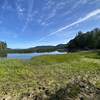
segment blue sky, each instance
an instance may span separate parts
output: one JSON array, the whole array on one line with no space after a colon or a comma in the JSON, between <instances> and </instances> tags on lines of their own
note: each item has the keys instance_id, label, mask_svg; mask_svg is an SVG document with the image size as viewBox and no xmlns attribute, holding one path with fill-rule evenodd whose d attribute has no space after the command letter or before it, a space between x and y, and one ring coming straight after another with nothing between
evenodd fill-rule
<instances>
[{"instance_id":1,"label":"blue sky","mask_svg":"<svg viewBox=\"0 0 100 100\"><path fill-rule=\"evenodd\" d=\"M100 27L100 0L0 0L0 39L1 41L5 41L8 43L8 47L13 48L24 48L33 47L39 45L55 45L61 43L66 43L75 36L78 31L82 31L84 32L90 30L91 30L96 27Z\"/></svg>"}]
</instances>

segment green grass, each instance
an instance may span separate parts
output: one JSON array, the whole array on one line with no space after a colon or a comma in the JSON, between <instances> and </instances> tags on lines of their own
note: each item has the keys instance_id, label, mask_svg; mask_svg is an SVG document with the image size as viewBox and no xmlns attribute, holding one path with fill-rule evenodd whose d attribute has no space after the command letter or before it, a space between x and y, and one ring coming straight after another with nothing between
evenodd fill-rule
<instances>
[{"instance_id":1,"label":"green grass","mask_svg":"<svg viewBox=\"0 0 100 100\"><path fill-rule=\"evenodd\" d=\"M88 52L82 52L72 53L57 55L48 55L44 56L34 57L30 60L16 60L18 59L10 60L12 59L4 60L0 60L0 95L6 95L10 94L13 95L17 95L23 93L29 92L40 88L41 87L45 87L51 89L49 90L57 89L64 86L67 83L72 79L77 76L80 77L80 76L87 77L92 83L96 85L96 87L100 87L100 77L99 79L100 73L100 52L98 51L90 51Z\"/></svg>"}]
</instances>

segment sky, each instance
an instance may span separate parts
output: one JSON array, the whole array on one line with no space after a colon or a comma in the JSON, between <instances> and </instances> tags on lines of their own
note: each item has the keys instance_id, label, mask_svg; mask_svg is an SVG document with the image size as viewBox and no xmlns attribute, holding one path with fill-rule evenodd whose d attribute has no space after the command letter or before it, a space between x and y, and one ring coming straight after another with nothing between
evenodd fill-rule
<instances>
[{"instance_id":1,"label":"sky","mask_svg":"<svg viewBox=\"0 0 100 100\"><path fill-rule=\"evenodd\" d=\"M66 43L76 35L78 31L80 31L85 32L93 29L97 27L100 28L100 0L0 0L0 41L6 41L8 45L9 48L27 48L42 45L55 45L59 44Z\"/></svg>"}]
</instances>

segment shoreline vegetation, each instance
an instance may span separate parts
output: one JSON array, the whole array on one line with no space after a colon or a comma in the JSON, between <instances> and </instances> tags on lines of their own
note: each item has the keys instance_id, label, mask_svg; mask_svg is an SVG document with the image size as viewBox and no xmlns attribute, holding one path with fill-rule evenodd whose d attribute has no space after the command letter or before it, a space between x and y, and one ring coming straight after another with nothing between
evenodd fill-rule
<instances>
[{"instance_id":1,"label":"shoreline vegetation","mask_svg":"<svg viewBox=\"0 0 100 100\"><path fill-rule=\"evenodd\" d=\"M0 100L100 100L100 29L97 28L93 30L85 33L79 32L74 39L70 40L67 44L62 44L55 46L40 46L32 48L26 49L13 49L7 48L7 44L4 42L0 42L0 54L15 53L19 53L40 52L49 52L55 50L63 51L67 51L69 53L65 54L48 55L33 57L29 60L21 59L0 59Z\"/></svg>"},{"instance_id":2,"label":"shoreline vegetation","mask_svg":"<svg viewBox=\"0 0 100 100\"><path fill-rule=\"evenodd\" d=\"M10 59L2 60L0 62L0 96L1 100L99 100L100 98L100 50L96 51L89 51L72 53L57 55L49 55L34 57L30 60L20 60L16 59L8 60ZM6 99L9 98L11 99Z\"/></svg>"},{"instance_id":3,"label":"shoreline vegetation","mask_svg":"<svg viewBox=\"0 0 100 100\"><path fill-rule=\"evenodd\" d=\"M66 44L59 44L55 46L38 46L25 49L12 49L7 47L7 43L5 42L0 42L0 54L7 53L33 53L38 52L36 53L47 52L51 52L55 51L64 52L73 52L80 51L89 50L93 50L100 49L100 29L98 28L96 28L91 31L86 32L84 33L80 31L81 32L78 32L76 36Z\"/></svg>"},{"instance_id":4,"label":"shoreline vegetation","mask_svg":"<svg viewBox=\"0 0 100 100\"><path fill-rule=\"evenodd\" d=\"M55 46L38 46L25 49L12 49L7 47L7 43L3 42L0 42L0 52L3 52L1 53L0 53L1 55L4 51L4 53L33 53L38 52L36 53L47 52L57 51L62 52L73 52L87 50L93 50L100 49L100 29L98 28L93 29L92 31L84 32L86 33L81 32L81 31L76 34L75 38L74 38L67 43L65 44L59 44Z\"/></svg>"}]
</instances>

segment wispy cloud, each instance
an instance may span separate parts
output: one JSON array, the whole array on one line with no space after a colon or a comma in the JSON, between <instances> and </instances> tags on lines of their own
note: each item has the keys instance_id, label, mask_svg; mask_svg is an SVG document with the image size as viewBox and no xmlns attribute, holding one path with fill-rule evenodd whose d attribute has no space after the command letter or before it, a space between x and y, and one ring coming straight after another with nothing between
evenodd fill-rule
<instances>
[{"instance_id":1,"label":"wispy cloud","mask_svg":"<svg viewBox=\"0 0 100 100\"><path fill-rule=\"evenodd\" d=\"M91 1L89 0L80 0L80 3L82 4L86 4Z\"/></svg>"},{"instance_id":2,"label":"wispy cloud","mask_svg":"<svg viewBox=\"0 0 100 100\"><path fill-rule=\"evenodd\" d=\"M53 0L45 0L45 1L44 5L43 10L47 10L52 8L55 4L55 1Z\"/></svg>"},{"instance_id":3,"label":"wispy cloud","mask_svg":"<svg viewBox=\"0 0 100 100\"><path fill-rule=\"evenodd\" d=\"M69 10L67 12L66 11L64 15L63 13L63 16L67 15L73 12L73 10L75 10L78 6L79 8L81 4L81 6L86 4L89 3L89 0L78 0L74 2L74 0L72 0L72 4L70 8L69 6Z\"/></svg>"},{"instance_id":4,"label":"wispy cloud","mask_svg":"<svg viewBox=\"0 0 100 100\"><path fill-rule=\"evenodd\" d=\"M19 19L20 18L24 15L25 8L23 8L18 2L14 3L16 4L16 8Z\"/></svg>"},{"instance_id":5,"label":"wispy cloud","mask_svg":"<svg viewBox=\"0 0 100 100\"><path fill-rule=\"evenodd\" d=\"M41 15L37 22L42 26L47 26L50 24L48 23L52 21L53 22L55 18L57 18L60 11L61 13L59 16L59 17L68 15L70 13L75 9L78 7L79 7L79 5L87 4L89 1L90 0L78 0L76 1L72 0L68 1L66 0L58 1L54 0L56 1L52 0L45 0L44 6L41 10L43 15L42 14L42 18ZM64 14L63 11L65 10L66 10ZM68 5L70 5L69 9L68 6ZM45 13L46 11L46 15Z\"/></svg>"},{"instance_id":6,"label":"wispy cloud","mask_svg":"<svg viewBox=\"0 0 100 100\"><path fill-rule=\"evenodd\" d=\"M3 3L2 9L6 9L8 3L7 0L4 0L4 5Z\"/></svg>"},{"instance_id":7,"label":"wispy cloud","mask_svg":"<svg viewBox=\"0 0 100 100\"><path fill-rule=\"evenodd\" d=\"M28 13L27 16L25 24L22 30L22 32L24 32L28 25L32 16L33 7L34 3L34 0L30 0L29 3Z\"/></svg>"},{"instance_id":8,"label":"wispy cloud","mask_svg":"<svg viewBox=\"0 0 100 100\"><path fill-rule=\"evenodd\" d=\"M13 10L11 5L10 5L8 0L4 0L3 3L4 4L0 7L4 10Z\"/></svg>"},{"instance_id":9,"label":"wispy cloud","mask_svg":"<svg viewBox=\"0 0 100 100\"><path fill-rule=\"evenodd\" d=\"M48 26L50 22L51 25L51 20L55 20L53 19L56 18L61 10L64 10L65 6L68 5L69 2L67 1L63 1L49 0L45 0L44 7L42 8L42 12L43 16L41 18L41 15L38 21L42 20L40 21L43 23L39 23L44 26ZM45 13L46 11L46 15ZM48 10L49 10L49 11L48 12ZM47 24L44 24L45 23Z\"/></svg>"},{"instance_id":10,"label":"wispy cloud","mask_svg":"<svg viewBox=\"0 0 100 100\"><path fill-rule=\"evenodd\" d=\"M50 12L45 20L47 21L54 17L58 14L58 12L64 8L65 8L65 6L69 3L65 1L59 1L61 2L57 2L53 3L56 4L52 6L54 7L52 7L51 12Z\"/></svg>"},{"instance_id":11,"label":"wispy cloud","mask_svg":"<svg viewBox=\"0 0 100 100\"><path fill-rule=\"evenodd\" d=\"M100 9L97 9L89 13L84 17L79 19L76 21L68 25L61 28L56 31L51 33L37 41L35 42L39 42L42 41L48 37L49 37L58 33L59 32L60 32L73 26L85 21L99 14L100 14Z\"/></svg>"}]
</instances>

